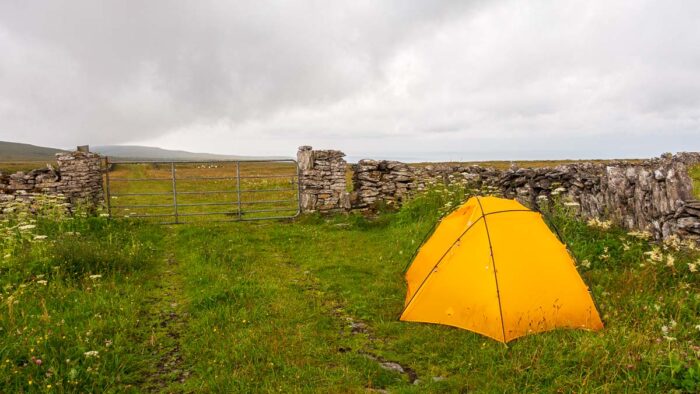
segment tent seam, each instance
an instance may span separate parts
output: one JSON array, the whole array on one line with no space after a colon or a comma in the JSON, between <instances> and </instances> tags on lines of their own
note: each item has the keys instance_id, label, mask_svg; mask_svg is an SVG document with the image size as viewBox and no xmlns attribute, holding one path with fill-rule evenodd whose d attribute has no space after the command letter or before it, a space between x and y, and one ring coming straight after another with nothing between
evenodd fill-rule
<instances>
[{"instance_id":1,"label":"tent seam","mask_svg":"<svg viewBox=\"0 0 700 394\"><path fill-rule=\"evenodd\" d=\"M485 213L479 197L476 197L476 199L479 204L482 214L487 235L492 263L498 301L499 311L501 322L503 338L503 342L505 343L506 339L502 309L502 304L500 295L500 291L498 281L497 272L490 235L486 219L486 215ZM523 211L522 209L518 211Z\"/></svg>"}]
</instances>

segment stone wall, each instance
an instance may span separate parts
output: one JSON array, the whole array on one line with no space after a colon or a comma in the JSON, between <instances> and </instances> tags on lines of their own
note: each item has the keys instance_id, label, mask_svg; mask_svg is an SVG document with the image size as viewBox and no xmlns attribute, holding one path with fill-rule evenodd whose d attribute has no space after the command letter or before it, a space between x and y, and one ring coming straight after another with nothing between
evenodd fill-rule
<instances>
[{"instance_id":1,"label":"stone wall","mask_svg":"<svg viewBox=\"0 0 700 394\"><path fill-rule=\"evenodd\" d=\"M393 161L361 160L356 164L352 166L353 174L352 178L353 184L352 207L360 209L370 209L378 204L399 205L417 187L415 169L404 163Z\"/></svg>"},{"instance_id":2,"label":"stone wall","mask_svg":"<svg viewBox=\"0 0 700 394\"><path fill-rule=\"evenodd\" d=\"M57 197L51 200L66 207L80 203L89 208L94 208L103 203L103 188L101 164L101 157L95 153L85 152L57 153L57 169L50 165L45 168L32 170L27 172L22 171L11 174L4 174L0 172L0 213L15 206L19 203L27 204L31 207L37 200L36 196L48 195Z\"/></svg>"},{"instance_id":3,"label":"stone wall","mask_svg":"<svg viewBox=\"0 0 700 394\"><path fill-rule=\"evenodd\" d=\"M439 182L448 184L455 182L489 193L517 199L532 207L537 207L542 200L552 200L554 195L579 211L583 217L611 220L627 229L648 230L658 238L664 238L674 234L684 238L700 239L700 203L692 196L692 181L687 173L689 167L700 163L700 153L681 153L639 162L577 163L548 168L525 168L513 167L504 170L473 165L469 166L440 163L419 167L395 161L363 160L352 166L353 191L349 199L349 203L345 203L345 164L340 151L314 151L309 147L302 147L299 157L300 168L315 169L306 176L307 192L302 191L302 211L320 211L344 209L371 210L380 205L400 205L409 195ZM309 159L318 155L321 159L317 165L309 164ZM329 170L331 161L336 164L335 172ZM329 156L343 162L332 161Z\"/></svg>"},{"instance_id":4,"label":"stone wall","mask_svg":"<svg viewBox=\"0 0 700 394\"><path fill-rule=\"evenodd\" d=\"M345 154L336 150L314 150L309 146L303 146L298 149L297 157L299 173L300 203L302 212L326 212L350 209L350 201L346 181L346 162L343 158Z\"/></svg>"},{"instance_id":5,"label":"stone wall","mask_svg":"<svg viewBox=\"0 0 700 394\"><path fill-rule=\"evenodd\" d=\"M57 155L57 159L60 181L57 189L58 193L65 195L71 202L75 202L79 200L95 206L100 204L104 201L103 194L102 159L98 154L87 152L74 152L70 153L62 154Z\"/></svg>"}]
</instances>

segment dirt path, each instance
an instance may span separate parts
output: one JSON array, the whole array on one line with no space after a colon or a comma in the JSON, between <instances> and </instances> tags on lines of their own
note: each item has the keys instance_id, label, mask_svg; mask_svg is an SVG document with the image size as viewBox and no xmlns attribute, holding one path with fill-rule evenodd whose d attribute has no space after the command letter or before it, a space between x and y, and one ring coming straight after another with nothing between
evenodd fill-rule
<instances>
[{"instance_id":1,"label":"dirt path","mask_svg":"<svg viewBox=\"0 0 700 394\"><path fill-rule=\"evenodd\" d=\"M340 352L354 352L361 355L366 358L375 362L384 369L396 372L405 376L409 383L414 384L418 381L418 375L414 369L407 365L396 361L386 359L377 353L375 349L377 343L382 340L375 336L371 327L365 322L350 315L341 304L333 300L325 299L319 299L319 280L312 275L309 271L302 271L300 267L294 266L300 272L300 278L298 282L304 284L304 292L310 297L318 299L328 310L344 327L340 335L361 335L366 339L362 347L356 349L346 348L341 348L337 350Z\"/></svg>"},{"instance_id":2,"label":"dirt path","mask_svg":"<svg viewBox=\"0 0 700 394\"><path fill-rule=\"evenodd\" d=\"M182 282L177 270L177 261L172 255L166 259L163 269L159 274L159 282L153 290L151 298L144 300L150 304L150 315L146 319L150 327L151 334L147 344L151 349L153 355L158 356L158 361L142 388L148 392L182 392L180 385L186 381L191 374L187 369L181 351L181 334L186 328L188 313L184 311L184 301L181 294Z\"/></svg>"}]
</instances>

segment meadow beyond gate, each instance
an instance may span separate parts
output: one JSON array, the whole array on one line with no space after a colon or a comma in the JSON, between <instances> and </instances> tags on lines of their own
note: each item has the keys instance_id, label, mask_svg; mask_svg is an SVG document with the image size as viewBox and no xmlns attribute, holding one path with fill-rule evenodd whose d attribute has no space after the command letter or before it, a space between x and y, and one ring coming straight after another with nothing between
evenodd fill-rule
<instances>
[{"instance_id":1,"label":"meadow beyond gate","mask_svg":"<svg viewBox=\"0 0 700 394\"><path fill-rule=\"evenodd\" d=\"M110 218L140 218L170 224L209 221L238 221L293 218L299 214L299 182L297 161L293 160L211 161L110 161L106 158L105 184L106 204Z\"/></svg>"}]
</instances>

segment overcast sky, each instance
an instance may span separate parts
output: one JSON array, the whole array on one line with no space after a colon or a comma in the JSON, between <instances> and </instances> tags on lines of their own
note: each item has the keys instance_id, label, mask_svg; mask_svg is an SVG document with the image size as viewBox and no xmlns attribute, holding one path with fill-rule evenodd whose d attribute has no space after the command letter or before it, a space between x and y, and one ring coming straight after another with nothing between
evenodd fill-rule
<instances>
[{"instance_id":1,"label":"overcast sky","mask_svg":"<svg viewBox=\"0 0 700 394\"><path fill-rule=\"evenodd\" d=\"M141 144L205 152L254 155L293 155L299 145L341 149L353 157L396 158L406 160L647 157L669 151L700 150L700 1L553 1L326 1L64 1L0 0L0 139L68 148L80 144Z\"/></svg>"}]
</instances>

